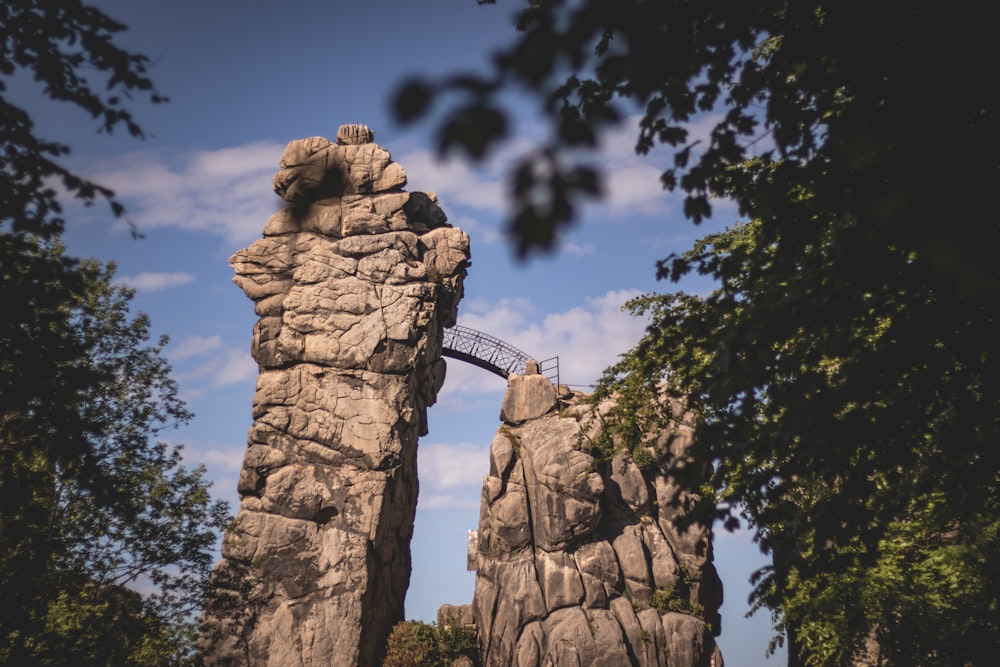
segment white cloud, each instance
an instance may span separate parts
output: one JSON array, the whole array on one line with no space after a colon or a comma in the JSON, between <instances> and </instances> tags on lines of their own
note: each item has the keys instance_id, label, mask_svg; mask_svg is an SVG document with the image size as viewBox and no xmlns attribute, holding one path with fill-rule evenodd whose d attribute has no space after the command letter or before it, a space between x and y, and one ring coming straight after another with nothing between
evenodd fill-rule
<instances>
[{"instance_id":1,"label":"white cloud","mask_svg":"<svg viewBox=\"0 0 1000 667\"><path fill-rule=\"evenodd\" d=\"M494 226L485 221L469 216L462 216L456 219L449 220L450 224L460 228L469 234L475 244L481 243L490 244L506 239L506 235ZM488 218L495 221L495 217ZM475 252L475 246L472 251Z\"/></svg>"},{"instance_id":2,"label":"white cloud","mask_svg":"<svg viewBox=\"0 0 1000 667\"><path fill-rule=\"evenodd\" d=\"M139 291L157 291L186 284L191 282L195 279L193 275L183 272L144 272L134 275L120 277L116 282L125 283Z\"/></svg>"},{"instance_id":3,"label":"white cloud","mask_svg":"<svg viewBox=\"0 0 1000 667\"><path fill-rule=\"evenodd\" d=\"M269 142L255 143L170 157L156 151L141 151L124 154L96 166L89 175L95 182L111 187L127 206L129 218L142 230L167 227L204 231L222 236L232 244L244 244L257 238L268 216L283 203L272 193L271 180L285 146ZM475 212L494 220L507 210L507 173L516 160L536 145L529 139L530 127L522 137L508 141L489 159L477 165L462 159L438 160L432 149L416 148L401 152L397 159L409 176L409 190L435 191L454 224L475 231L478 240L489 244L502 238L504 233L475 217ZM634 153L639 117L635 115L602 137L600 153L596 156L605 175L606 196L598 204L602 216L616 218L641 214L663 214L677 199L662 189L659 178L661 170L671 162L671 149L660 147L641 157ZM691 125L691 140L705 138L719 117L707 115Z\"/></svg>"},{"instance_id":4,"label":"white cloud","mask_svg":"<svg viewBox=\"0 0 1000 667\"><path fill-rule=\"evenodd\" d=\"M258 364L245 349L227 351L220 368L213 375L213 385L219 387L235 384L256 378L258 374Z\"/></svg>"},{"instance_id":5,"label":"white cloud","mask_svg":"<svg viewBox=\"0 0 1000 667\"><path fill-rule=\"evenodd\" d=\"M208 337L195 335L187 337L175 345L171 345L168 349L168 355L174 360L200 356L208 352L222 347L223 343L221 337L217 335Z\"/></svg>"},{"instance_id":6,"label":"white cloud","mask_svg":"<svg viewBox=\"0 0 1000 667\"><path fill-rule=\"evenodd\" d=\"M488 473L489 461L489 449L485 446L466 444L422 444L418 445L418 471L421 487L419 506L420 510L433 509L478 509L480 490L484 476Z\"/></svg>"},{"instance_id":7,"label":"white cloud","mask_svg":"<svg viewBox=\"0 0 1000 667\"><path fill-rule=\"evenodd\" d=\"M258 365L244 346L220 351L192 369L180 371L174 375L177 380L188 387L185 392L188 399L204 395L204 387L190 387L196 383L207 384L213 387L222 387L252 380L258 376ZM195 351L201 345L201 354L218 349L213 337L192 343L192 352L187 356L196 356Z\"/></svg>"},{"instance_id":8,"label":"white cloud","mask_svg":"<svg viewBox=\"0 0 1000 667\"><path fill-rule=\"evenodd\" d=\"M285 145L271 142L254 142L245 145L172 156L153 151L141 151L124 154L94 167L88 177L113 189L127 206L129 218L142 230L167 227L204 231L218 235L235 244L247 243L258 237L267 217L283 203L272 191L271 180ZM474 230L480 242L491 243L503 237L502 232L469 214L474 211L494 220L507 210L507 173L515 161L537 145L531 138L538 128L528 128L515 139L506 141L494 155L478 165L462 159L438 160L433 150L420 147L401 151L396 160L408 171L409 189L437 192L445 211L452 215L454 224ZM633 116L602 136L599 153L595 156L605 175L605 198L596 204L604 217L619 218L641 214L664 215L678 198L662 189L659 178L661 170L672 163L672 148L658 147L642 157L634 152L640 116ZM690 140L705 140L720 117L711 113L690 124Z\"/></svg>"},{"instance_id":9,"label":"white cloud","mask_svg":"<svg viewBox=\"0 0 1000 667\"><path fill-rule=\"evenodd\" d=\"M450 205L462 206L476 210L498 212L505 206L505 193L502 170L504 165L495 162L491 167L476 167L463 160L439 160L431 150L416 150L399 156L398 161L408 173L408 190L430 191L436 194L447 213Z\"/></svg>"},{"instance_id":10,"label":"white cloud","mask_svg":"<svg viewBox=\"0 0 1000 667\"><path fill-rule=\"evenodd\" d=\"M621 219L638 215L667 215L676 205L679 195L664 191L660 178L661 172L673 163L673 148L658 146L645 155L636 155L635 148L641 116L635 114L600 137L599 151L592 155L581 153L583 161L596 161L604 176L604 198L588 205L587 209L598 207L600 216L606 219ZM399 162L406 168L412 189L435 191L447 213L450 206L500 216L507 210L507 174L517 159L537 146L528 137L539 128L528 128L525 135L508 143L489 160L475 165L463 159L438 160L433 150L416 149L400 153ZM708 115L689 125L690 141L704 140L721 116ZM452 221L458 226L475 229L479 223L466 215L461 221ZM496 235L483 238L484 242L492 242L501 237Z\"/></svg>"},{"instance_id":11,"label":"white cloud","mask_svg":"<svg viewBox=\"0 0 1000 667\"><path fill-rule=\"evenodd\" d=\"M205 231L222 236L232 243L244 243L258 237L270 213L281 203L272 191L271 181L284 146L273 143L257 142L241 146L197 152L172 160L154 151L140 151L117 156L114 161L101 164L89 175L94 181L112 188L127 207L127 215L142 231L164 226Z\"/></svg>"},{"instance_id":12,"label":"white cloud","mask_svg":"<svg viewBox=\"0 0 1000 667\"><path fill-rule=\"evenodd\" d=\"M207 444L190 447L191 451L188 457L193 461L204 464L213 468L230 472L240 471L246 448L245 444L222 444L213 442Z\"/></svg>"},{"instance_id":13,"label":"white cloud","mask_svg":"<svg viewBox=\"0 0 1000 667\"><path fill-rule=\"evenodd\" d=\"M620 218L627 214L659 215L665 217L672 208L671 204L677 199L675 195L664 190L660 182L661 169L647 163L643 164L626 163L610 169L605 174L605 184L606 196L602 206L613 211L615 216Z\"/></svg>"},{"instance_id":14,"label":"white cloud","mask_svg":"<svg viewBox=\"0 0 1000 667\"><path fill-rule=\"evenodd\" d=\"M419 510L472 510L479 509L479 492L470 488L470 493L461 495L453 494L437 494L431 495L427 494L425 490L421 490L421 496L418 502Z\"/></svg>"},{"instance_id":15,"label":"white cloud","mask_svg":"<svg viewBox=\"0 0 1000 667\"><path fill-rule=\"evenodd\" d=\"M559 247L561 251L574 256L581 257L594 255L596 251L595 246L591 243L579 244L571 242L561 242Z\"/></svg>"},{"instance_id":16,"label":"white cloud","mask_svg":"<svg viewBox=\"0 0 1000 667\"><path fill-rule=\"evenodd\" d=\"M580 305L565 311L540 314L532 303L525 299L504 299L492 304L480 299L464 303L458 324L490 334L541 360L559 356L561 383L583 386L593 384L605 369L636 343L645 331L646 321L621 311L621 306L628 300L640 294L638 290L616 290L597 297L589 297ZM505 386L502 381L480 369L457 361L449 361L447 378L440 398L445 409L458 410L469 393L501 393Z\"/></svg>"},{"instance_id":17,"label":"white cloud","mask_svg":"<svg viewBox=\"0 0 1000 667\"><path fill-rule=\"evenodd\" d=\"M448 490L470 486L481 487L482 480L488 471L488 450L481 445L465 444L438 444L432 443L418 445L418 468L421 481L437 490Z\"/></svg>"}]
</instances>

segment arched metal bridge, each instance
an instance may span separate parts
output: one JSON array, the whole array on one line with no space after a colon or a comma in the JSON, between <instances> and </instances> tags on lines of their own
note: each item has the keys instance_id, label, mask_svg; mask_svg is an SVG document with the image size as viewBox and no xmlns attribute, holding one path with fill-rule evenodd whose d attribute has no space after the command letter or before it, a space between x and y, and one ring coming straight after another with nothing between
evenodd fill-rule
<instances>
[{"instance_id":1,"label":"arched metal bridge","mask_svg":"<svg viewBox=\"0 0 1000 667\"><path fill-rule=\"evenodd\" d=\"M524 352L493 336L467 327L457 325L444 330L443 348L442 352L443 356L461 360L494 373L506 379L511 373L525 374L527 362L534 358ZM559 383L559 358L557 356L543 360L536 360L540 372L551 380L557 387Z\"/></svg>"}]
</instances>

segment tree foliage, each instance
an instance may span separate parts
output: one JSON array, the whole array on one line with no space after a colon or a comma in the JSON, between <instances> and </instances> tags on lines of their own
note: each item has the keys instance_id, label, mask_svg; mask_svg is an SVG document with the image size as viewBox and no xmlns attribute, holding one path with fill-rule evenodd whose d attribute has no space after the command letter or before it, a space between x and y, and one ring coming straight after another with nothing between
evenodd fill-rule
<instances>
[{"instance_id":1,"label":"tree foliage","mask_svg":"<svg viewBox=\"0 0 1000 667\"><path fill-rule=\"evenodd\" d=\"M778 629L788 634L794 664L845 665L873 631L889 664L981 664L999 648L1000 612L995 568L1000 560L997 532L1000 467L995 446L1000 430L995 361L989 351L996 320L955 321L956 291L941 295L911 275L904 282L890 281L882 271L928 273L905 254L865 271L839 257L846 248L835 238L854 224L828 224L829 238L784 272L776 266L774 244L761 244L759 222L707 237L676 260L720 279L722 285L705 297L679 293L643 297L629 304L634 311L649 315L652 323L641 343L606 373L597 397L614 392L628 394L631 402L654 401L663 380L684 393L698 418L695 455L716 462L713 481L704 491L705 506L688 518L700 518L713 510L731 526L741 512L755 528L762 547L773 555L773 565L757 574L754 603L774 611ZM604 418L627 426L640 438L671 416L654 411L619 410Z\"/></svg>"},{"instance_id":2,"label":"tree foliage","mask_svg":"<svg viewBox=\"0 0 1000 667\"><path fill-rule=\"evenodd\" d=\"M195 633L194 613L200 608L218 534L227 522L226 506L209 498L203 469L183 467L179 447L156 441L157 436L189 419L163 355L166 338L150 345L148 318L130 313L131 290L113 283L114 266L69 258L60 242L64 197L73 197L88 205L104 198L116 216L124 211L112 192L72 172L61 161L69 147L37 136L30 115L7 97L12 84L23 85L30 76L49 101L69 103L91 116L102 133L122 128L135 138L144 135L127 106L133 93L161 102L146 74L147 58L120 48L114 40L125 27L80 0L5 0L0 6L0 317L0 598L0 663L23 665L167 665L190 661Z\"/></svg>"},{"instance_id":3,"label":"tree foliage","mask_svg":"<svg viewBox=\"0 0 1000 667\"><path fill-rule=\"evenodd\" d=\"M387 641L386 650L383 667L448 667L460 659L465 660L460 664L479 665L480 661L476 633L474 629L464 627L456 622L443 626L433 625L413 620L396 623Z\"/></svg>"},{"instance_id":4,"label":"tree foliage","mask_svg":"<svg viewBox=\"0 0 1000 667\"><path fill-rule=\"evenodd\" d=\"M0 614L0 657L5 664L173 664L193 649L193 614L200 608L217 538L227 522L227 507L210 499L202 467L190 470L182 466L180 449L154 439L189 419L162 353L166 338L148 345L149 320L129 313L130 289L112 282L114 268L89 261L68 264L57 242L6 233L0 236L0 273L6 310L20 317L3 320L0 364L0 593L6 601Z\"/></svg>"},{"instance_id":5,"label":"tree foliage","mask_svg":"<svg viewBox=\"0 0 1000 667\"><path fill-rule=\"evenodd\" d=\"M93 261L68 262L57 242L4 233L0 237L0 280L7 317L0 330L0 592L5 601L0 614L0 662L11 664L72 665L108 664L131 665L174 664L190 654L194 638L193 615L200 607L218 536L227 522L227 507L210 499L203 468L185 469L179 448L154 439L189 419L162 353L166 338L150 346L148 318L129 314L130 289L113 283L113 268Z\"/></svg>"},{"instance_id":6,"label":"tree foliage","mask_svg":"<svg viewBox=\"0 0 1000 667\"><path fill-rule=\"evenodd\" d=\"M1000 234L991 194L1000 154L992 86L974 76L994 60L985 8L965 6L961 12L909 3L682 0L530 0L516 18L521 37L495 57L488 75L462 74L437 82L415 77L401 87L394 104L401 119L419 118L447 99L438 129L439 149L480 157L508 131L503 93L513 88L536 98L548 129L546 139L509 175L515 213L510 225L521 253L551 246L558 230L573 220L578 199L599 190L597 137L631 112L638 112L637 153L662 145L674 148L673 163L662 171L663 186L684 194L684 214L696 224L711 214L713 198L731 198L747 222L699 241L689 252L660 261L657 275L675 281L695 272L715 278L717 288L706 297L679 293L641 298L632 308L652 318L646 338L604 377L604 390L652 398L665 378L686 395L699 418L696 454L717 464L703 498L731 526L743 512L775 564L758 574L753 600L774 612L778 629L787 632L791 664L847 664L870 636L890 664L987 664L996 651L1000 627L996 581L1000 419L998 363L1000 268L994 257ZM661 418L652 413L618 412L619 421ZM709 120L706 136L691 135L692 121Z\"/></svg>"},{"instance_id":7,"label":"tree foliage","mask_svg":"<svg viewBox=\"0 0 1000 667\"><path fill-rule=\"evenodd\" d=\"M154 103L164 102L145 73L149 58L120 48L113 39L126 27L80 0L5 0L0 7L0 161L5 166L0 172L0 224L11 229L49 235L60 232L64 225L57 187L88 204L100 198L106 199L117 216L124 210L111 191L74 173L58 161L70 152L67 145L37 137L29 113L8 100L7 92L14 77L30 75L48 99L77 106L95 120L100 131L110 133L121 127L132 136L143 137L143 132L126 105L133 93L140 93Z\"/></svg>"}]
</instances>

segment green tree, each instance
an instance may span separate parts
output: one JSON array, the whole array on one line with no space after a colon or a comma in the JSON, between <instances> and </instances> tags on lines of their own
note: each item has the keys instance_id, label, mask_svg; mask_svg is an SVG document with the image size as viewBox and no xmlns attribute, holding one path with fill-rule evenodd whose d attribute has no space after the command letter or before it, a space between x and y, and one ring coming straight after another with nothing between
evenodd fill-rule
<instances>
[{"instance_id":1,"label":"green tree","mask_svg":"<svg viewBox=\"0 0 1000 667\"><path fill-rule=\"evenodd\" d=\"M30 665L172 665L189 658L193 648L196 614L202 603L218 537L228 520L226 504L210 500L203 468L189 470L182 466L180 449L154 439L189 419L162 353L166 337L150 346L148 318L129 314L130 289L113 283L114 268L92 261L68 262L59 243L21 234L0 235L0 279L5 309L18 317L5 318L0 333L0 593L5 601L0 614L0 663Z\"/></svg>"},{"instance_id":2,"label":"green tree","mask_svg":"<svg viewBox=\"0 0 1000 667\"><path fill-rule=\"evenodd\" d=\"M453 618L450 624L442 626L428 624L418 621L401 621L395 625L387 641L385 658L382 667L447 667L453 664L456 660L463 659L472 665L480 665L480 660L476 634L474 629L463 627Z\"/></svg>"},{"instance_id":3,"label":"green tree","mask_svg":"<svg viewBox=\"0 0 1000 667\"><path fill-rule=\"evenodd\" d=\"M912 276L901 282L887 281L887 274L911 270L928 274L907 255L887 248L877 270L863 270L841 256L848 249L836 237L854 233L854 223L827 224L828 238L783 269L774 244L761 242L761 223L754 222L706 238L674 262L717 277L722 285L705 297L679 293L643 297L629 304L634 311L649 315L652 323L640 344L605 373L597 398L619 391L628 397L626 408L607 415L613 433L638 440L673 416L650 409L629 411L627 404L653 405L665 381L686 396L698 418L696 452L717 463L702 506L687 518L721 517L732 527L740 511L756 529L759 542L773 557L773 566L758 573L753 597L756 607L772 609L779 630L788 634L791 664L847 665L873 632L889 665L985 664L1000 646L1000 589L995 573L1000 560L998 492L1000 485L995 451L1000 400L991 376L989 344L973 344L996 324L948 319L961 296L953 290L942 296Z\"/></svg>"},{"instance_id":4,"label":"green tree","mask_svg":"<svg viewBox=\"0 0 1000 667\"><path fill-rule=\"evenodd\" d=\"M578 199L599 193L597 136L630 112L640 114L636 152L673 146L674 161L662 174L663 187L683 193L685 215L696 224L711 214L712 198L732 199L747 223L700 241L690 252L660 261L657 275L674 281L695 272L715 278L718 289L705 298L680 293L640 300L633 307L652 316L648 336L606 376L603 389L652 399L665 379L686 394L699 417L697 453L716 464L700 516L712 513L732 525L743 511L775 563L757 577L753 600L773 611L779 629L787 632L791 664L846 664L872 633L890 664L988 664L998 647L996 495L1000 481L1000 381L995 341L1000 339L1000 265L994 257L1000 234L990 186L1000 162L994 94L988 82L968 83L993 62L989 19L982 7L963 5L961 11L904 3L683 0L531 0L516 18L521 37L494 58L491 71L434 81L410 79L394 98L398 117L406 121L430 113L439 99L450 100L439 118L439 148L481 157L509 131L503 93L513 88L536 98L548 138L510 172L514 215L510 224L521 253L552 246L557 231L575 218ZM692 138L689 125L703 116L715 121L706 138ZM636 414L618 413L621 432L646 430L625 424Z\"/></svg>"},{"instance_id":5,"label":"green tree","mask_svg":"<svg viewBox=\"0 0 1000 667\"><path fill-rule=\"evenodd\" d=\"M116 217L124 210L111 191L74 173L60 162L70 147L37 136L29 114L7 98L11 82L32 79L47 99L75 106L92 117L99 132L123 129L136 138L144 135L128 108L134 94L155 103L164 101L145 74L149 58L120 48L114 40L126 27L81 0L7 0L0 7L0 306L5 316L0 321L0 597L0 663L23 665L161 665L189 661L193 647L194 615L201 605L215 544L226 519L226 507L209 499L203 469L184 469L179 448L155 441L157 435L189 419L162 353L166 339L148 345L148 318L129 314L130 290L113 284L113 267L69 257L59 242L65 196L90 204L105 199Z\"/></svg>"}]
</instances>

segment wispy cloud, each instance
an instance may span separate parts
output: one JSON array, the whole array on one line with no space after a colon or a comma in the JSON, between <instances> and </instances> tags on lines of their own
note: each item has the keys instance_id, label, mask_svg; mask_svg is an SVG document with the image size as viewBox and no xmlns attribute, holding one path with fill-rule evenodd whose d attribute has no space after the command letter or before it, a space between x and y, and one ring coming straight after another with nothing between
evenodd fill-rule
<instances>
[{"instance_id":1,"label":"wispy cloud","mask_svg":"<svg viewBox=\"0 0 1000 667\"><path fill-rule=\"evenodd\" d=\"M595 246L591 243L579 244L571 242L563 242L560 246L561 251L573 256L581 257L594 255L596 251Z\"/></svg>"},{"instance_id":2,"label":"wispy cloud","mask_svg":"<svg viewBox=\"0 0 1000 667\"><path fill-rule=\"evenodd\" d=\"M282 204L272 191L271 180L285 145L271 142L254 142L243 145L171 156L160 151L137 151L116 156L113 160L97 163L87 170L94 181L112 188L127 205L130 219L143 230L165 227L204 231L224 237L229 243L240 244L256 239L268 216ZM535 146L534 137L539 128L528 127L514 140L507 141L487 160L477 165L461 159L439 160L433 150L420 146L401 150L395 158L407 171L410 190L435 191L454 224L477 229L477 238L488 244L500 239L503 233L481 219L495 220L505 214L507 203L507 174L512 165ZM639 214L664 215L677 205L678 196L662 190L659 173L672 162L672 149L659 146L645 156L636 155L634 149L640 116L633 116L602 136L597 159L605 175L605 198L589 207L598 207L603 218L622 219ZM707 114L690 125L690 141L704 140L720 117Z\"/></svg>"},{"instance_id":3,"label":"wispy cloud","mask_svg":"<svg viewBox=\"0 0 1000 667\"><path fill-rule=\"evenodd\" d=\"M625 119L621 124L600 136L599 151L593 155L582 155L583 160L596 160L604 176L604 198L586 205L585 210L597 210L603 219L626 220L638 215L666 215L677 206L679 195L664 191L660 178L661 172L673 163L673 149L658 146L645 155L636 155L635 148L641 116L636 115ZM476 213L497 216L505 214L507 203L507 174L516 161L536 146L535 137L541 128L528 127L523 136L506 144L483 164L473 164L461 159L438 160L436 154L428 149L417 149L401 152L397 160L408 170L411 188L435 191L447 212L452 207L462 211L463 222L468 219L477 220ZM719 117L707 116L699 119L689 127L691 141L704 140ZM498 235L482 239L487 243L498 239Z\"/></svg>"},{"instance_id":4,"label":"wispy cloud","mask_svg":"<svg viewBox=\"0 0 1000 667\"><path fill-rule=\"evenodd\" d=\"M467 215L465 215L449 220L449 223L466 231L478 246L479 243L492 244L506 239L506 235L497 228L496 223L497 218L494 216L479 218Z\"/></svg>"},{"instance_id":5,"label":"wispy cloud","mask_svg":"<svg viewBox=\"0 0 1000 667\"><path fill-rule=\"evenodd\" d=\"M170 346L167 351L170 358L176 361L187 358L200 356L206 353L217 349L223 347L223 342L221 337L217 335L213 336L205 336L196 335L187 337L176 344Z\"/></svg>"},{"instance_id":6,"label":"wispy cloud","mask_svg":"<svg viewBox=\"0 0 1000 667\"><path fill-rule=\"evenodd\" d=\"M116 282L124 283L139 291L158 291L186 284L194 281L195 277L191 274L183 272L143 272L135 275L121 276Z\"/></svg>"},{"instance_id":7,"label":"wispy cloud","mask_svg":"<svg viewBox=\"0 0 1000 667\"><path fill-rule=\"evenodd\" d=\"M440 161L431 150L417 150L399 156L398 161L406 170L408 177L408 189L435 192L447 213L449 205L460 206L473 210L498 212L503 209L505 192L502 177L501 164L490 167L476 167L464 161L454 160Z\"/></svg>"},{"instance_id":8,"label":"wispy cloud","mask_svg":"<svg viewBox=\"0 0 1000 667\"><path fill-rule=\"evenodd\" d=\"M421 443L418 448L418 472L421 482L419 509L477 509L479 504L479 492L483 478L488 473L489 457L488 447L484 445L458 444L425 444Z\"/></svg>"},{"instance_id":9,"label":"wispy cloud","mask_svg":"<svg viewBox=\"0 0 1000 667\"><path fill-rule=\"evenodd\" d=\"M203 395L206 389L229 386L254 379L258 373L258 366L245 346L222 349L214 343L214 337L197 340L191 343L192 349L188 357L203 356L209 351L213 352L206 360L195 366L175 373L175 378L185 386L186 390L185 394L188 399ZM194 352L200 344L201 351ZM176 354L171 357L177 359Z\"/></svg>"},{"instance_id":10,"label":"wispy cloud","mask_svg":"<svg viewBox=\"0 0 1000 667\"><path fill-rule=\"evenodd\" d=\"M213 384L217 387L227 386L256 378L258 374L258 365L246 349L228 351L224 357L221 366L213 375Z\"/></svg>"},{"instance_id":11,"label":"wispy cloud","mask_svg":"<svg viewBox=\"0 0 1000 667\"><path fill-rule=\"evenodd\" d=\"M191 441L184 441L182 453L185 466L191 467L203 464L207 471L207 478L213 483L210 491L213 498L227 502L231 512L235 513L239 509L238 481L243 459L247 445L236 442L219 442L214 440L205 442Z\"/></svg>"},{"instance_id":12,"label":"wispy cloud","mask_svg":"<svg viewBox=\"0 0 1000 667\"><path fill-rule=\"evenodd\" d=\"M497 302L473 300L463 303L459 324L488 333L541 360L559 356L560 379L565 384L586 385L594 383L605 369L639 340L645 329L646 321L621 311L621 307L628 300L640 294L638 290L615 290L596 297L586 298L582 304L564 311L541 313L533 303L525 299L502 299ZM459 409L470 393L502 393L505 387L503 381L479 369L460 362L449 362L447 378L441 396L443 407L449 411Z\"/></svg>"},{"instance_id":13,"label":"wispy cloud","mask_svg":"<svg viewBox=\"0 0 1000 667\"><path fill-rule=\"evenodd\" d=\"M221 236L233 243L244 243L257 237L267 218L281 202L271 191L271 180L285 146L273 143L257 142L240 146L170 157L155 151L141 151L124 154L95 166L89 175L94 181L112 188L127 207L130 219L142 230L165 227L204 231Z\"/></svg>"}]
</instances>

